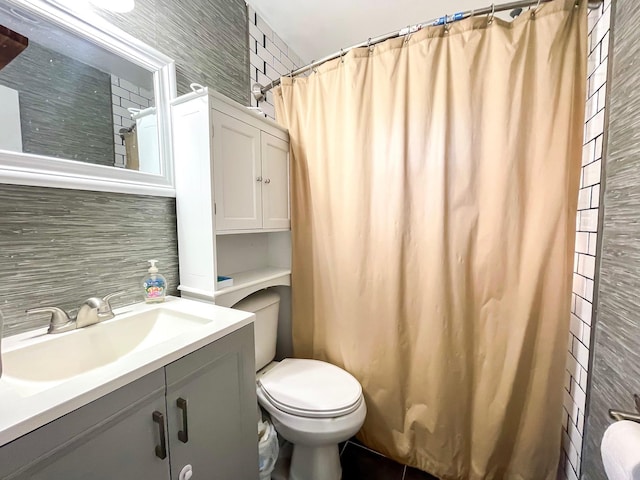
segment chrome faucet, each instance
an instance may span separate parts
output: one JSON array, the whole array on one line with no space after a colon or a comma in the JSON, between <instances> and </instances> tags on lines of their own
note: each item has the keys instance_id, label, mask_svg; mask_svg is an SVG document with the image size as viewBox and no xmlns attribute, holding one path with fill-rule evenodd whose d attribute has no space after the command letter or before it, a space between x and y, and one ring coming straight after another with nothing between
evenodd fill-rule
<instances>
[{"instance_id":1,"label":"chrome faucet","mask_svg":"<svg viewBox=\"0 0 640 480\"><path fill-rule=\"evenodd\" d=\"M84 327L98 323L102 321L112 319L115 315L112 310L110 303L111 299L116 296L122 295L126 292L120 291L108 295L103 298L92 297L84 301L80 306L77 314L75 318L71 318L68 313L58 307L37 307L26 310L26 314L37 313L51 313L51 318L47 334L60 333Z\"/></svg>"}]
</instances>

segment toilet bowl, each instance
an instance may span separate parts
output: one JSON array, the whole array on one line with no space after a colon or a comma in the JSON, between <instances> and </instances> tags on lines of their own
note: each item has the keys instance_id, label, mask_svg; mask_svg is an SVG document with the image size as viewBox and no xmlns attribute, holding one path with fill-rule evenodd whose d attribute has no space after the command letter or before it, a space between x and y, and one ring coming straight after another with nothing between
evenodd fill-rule
<instances>
[{"instance_id":1,"label":"toilet bowl","mask_svg":"<svg viewBox=\"0 0 640 480\"><path fill-rule=\"evenodd\" d=\"M259 404L269 413L278 434L293 444L289 480L340 480L341 472L338 444L352 437L361 427L366 417L366 407L360 384L351 374L332 364L315 360L286 358L280 362L274 362L279 296L272 292L265 291L253 295L235 305L234 308L255 313L256 363L257 370L256 387Z\"/></svg>"}]
</instances>

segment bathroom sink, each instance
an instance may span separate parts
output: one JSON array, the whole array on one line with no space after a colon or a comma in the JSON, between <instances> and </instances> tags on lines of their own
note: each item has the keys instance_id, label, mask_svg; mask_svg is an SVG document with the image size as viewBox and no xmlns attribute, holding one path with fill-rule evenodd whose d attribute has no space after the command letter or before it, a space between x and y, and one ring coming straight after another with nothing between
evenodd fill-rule
<instances>
[{"instance_id":1,"label":"bathroom sink","mask_svg":"<svg viewBox=\"0 0 640 480\"><path fill-rule=\"evenodd\" d=\"M211 320L160 307L148 311L118 316L111 320L62 334L50 335L43 335L40 340L16 349L3 352L3 363L4 367L3 380L13 384L24 393L40 391L55 385L64 380L96 369L122 359L126 356L166 341L186 332L200 328Z\"/></svg>"},{"instance_id":2,"label":"bathroom sink","mask_svg":"<svg viewBox=\"0 0 640 480\"><path fill-rule=\"evenodd\" d=\"M137 304L115 310L115 318L90 326L58 334L46 334L46 328L2 339L3 370L0 385L0 446L9 442L148 374L153 372L251 323L255 317L250 313L181 298L167 297L166 302L159 304Z\"/></svg>"}]
</instances>

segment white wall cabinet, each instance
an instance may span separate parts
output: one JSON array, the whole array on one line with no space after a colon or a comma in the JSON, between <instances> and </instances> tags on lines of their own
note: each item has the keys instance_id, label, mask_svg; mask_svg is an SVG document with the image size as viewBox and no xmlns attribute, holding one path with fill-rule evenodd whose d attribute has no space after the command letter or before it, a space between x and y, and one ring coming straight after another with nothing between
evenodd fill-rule
<instances>
[{"instance_id":1,"label":"white wall cabinet","mask_svg":"<svg viewBox=\"0 0 640 480\"><path fill-rule=\"evenodd\" d=\"M289 139L287 131L275 123L259 116L220 94L204 89L173 100L172 108L173 142L175 167L180 275L180 289L183 296L229 306L257 290L278 285L290 285L290 253ZM233 277L233 286L217 288L217 275Z\"/></svg>"},{"instance_id":2,"label":"white wall cabinet","mask_svg":"<svg viewBox=\"0 0 640 480\"><path fill-rule=\"evenodd\" d=\"M289 146L287 141L243 121L214 109L213 114L213 172L215 188L216 231L243 231L265 229L290 229L289 198Z\"/></svg>"}]
</instances>

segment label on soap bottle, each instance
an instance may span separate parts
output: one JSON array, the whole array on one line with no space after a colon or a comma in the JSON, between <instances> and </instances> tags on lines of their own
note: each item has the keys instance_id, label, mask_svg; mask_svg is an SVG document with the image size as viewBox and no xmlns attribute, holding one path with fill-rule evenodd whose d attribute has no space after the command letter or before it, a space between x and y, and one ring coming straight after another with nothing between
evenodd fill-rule
<instances>
[{"instance_id":1,"label":"label on soap bottle","mask_svg":"<svg viewBox=\"0 0 640 480\"><path fill-rule=\"evenodd\" d=\"M165 284L164 280L160 278L148 278L143 284L147 298L156 298L164 296Z\"/></svg>"}]
</instances>

